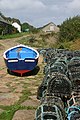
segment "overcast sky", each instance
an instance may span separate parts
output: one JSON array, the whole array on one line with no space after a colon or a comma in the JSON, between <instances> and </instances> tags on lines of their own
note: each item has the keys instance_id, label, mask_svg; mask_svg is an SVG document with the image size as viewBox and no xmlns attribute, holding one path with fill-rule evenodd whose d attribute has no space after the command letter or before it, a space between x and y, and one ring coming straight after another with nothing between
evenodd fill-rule
<instances>
[{"instance_id":1,"label":"overcast sky","mask_svg":"<svg viewBox=\"0 0 80 120\"><path fill-rule=\"evenodd\" d=\"M0 10L3 14L4 15L8 17L17 18L22 22L20 23L27 22L32 25L36 27L40 27L50 22L54 22L57 25L61 24L63 21L70 17L77 16L75 15L80 15L80 0L0 0Z\"/></svg>"}]
</instances>

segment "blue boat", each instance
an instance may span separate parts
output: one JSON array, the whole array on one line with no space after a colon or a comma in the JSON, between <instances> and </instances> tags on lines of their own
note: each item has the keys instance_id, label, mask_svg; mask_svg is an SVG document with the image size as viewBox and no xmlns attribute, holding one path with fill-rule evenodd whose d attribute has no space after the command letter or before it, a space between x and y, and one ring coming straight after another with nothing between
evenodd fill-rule
<instances>
[{"instance_id":1,"label":"blue boat","mask_svg":"<svg viewBox=\"0 0 80 120\"><path fill-rule=\"evenodd\" d=\"M23 45L17 45L19 46L15 46L5 51L3 55L6 65L8 70L12 72L19 73L21 74L21 76L25 73L31 71L36 67L38 62L39 54L40 53L36 52L38 51L30 47Z\"/></svg>"}]
</instances>

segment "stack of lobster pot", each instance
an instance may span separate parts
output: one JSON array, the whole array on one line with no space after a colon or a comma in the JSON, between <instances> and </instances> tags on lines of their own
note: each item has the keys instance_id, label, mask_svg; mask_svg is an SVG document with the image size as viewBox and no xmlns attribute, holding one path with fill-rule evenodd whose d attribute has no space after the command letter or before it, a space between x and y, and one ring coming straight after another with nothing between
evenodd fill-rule
<instances>
[{"instance_id":1,"label":"stack of lobster pot","mask_svg":"<svg viewBox=\"0 0 80 120\"><path fill-rule=\"evenodd\" d=\"M80 51L74 51L74 56L70 61L68 65L69 73L69 77L72 83L73 86L72 89L73 87L72 91L72 95L70 99L70 100L67 101L68 107L67 113L68 117L68 120L79 120L80 118Z\"/></svg>"},{"instance_id":2,"label":"stack of lobster pot","mask_svg":"<svg viewBox=\"0 0 80 120\"><path fill-rule=\"evenodd\" d=\"M69 75L69 77L72 82L73 86L73 90L76 92L77 89L80 90L80 57L73 57L70 61L68 65ZM78 87L79 87L79 88L78 89ZM79 92L80 92L80 91L79 90Z\"/></svg>"},{"instance_id":3,"label":"stack of lobster pot","mask_svg":"<svg viewBox=\"0 0 80 120\"><path fill-rule=\"evenodd\" d=\"M37 93L37 100L38 98L41 102L40 106L37 108L35 116L35 120L79 120L80 118L80 51L73 51L58 49L49 49L44 53L47 53L43 56L46 58L46 66L45 66L43 71L45 75L41 84L38 88Z\"/></svg>"},{"instance_id":4,"label":"stack of lobster pot","mask_svg":"<svg viewBox=\"0 0 80 120\"><path fill-rule=\"evenodd\" d=\"M35 118L37 120L44 120L46 119L51 120L49 119L54 120L66 120L66 113L64 111L67 106L67 100L69 100L71 96L72 90L72 86L71 82L68 78L68 61L66 55L67 57L66 53L68 52L69 53L68 51L64 50L60 50L60 52L57 48L57 50L52 50L46 51L46 52L45 56L47 60L46 61L47 64L46 65L44 68L44 73L45 75L41 84L38 88L37 95L37 100L38 98L41 102L40 106L37 108ZM70 57L71 59L71 56Z\"/></svg>"}]
</instances>

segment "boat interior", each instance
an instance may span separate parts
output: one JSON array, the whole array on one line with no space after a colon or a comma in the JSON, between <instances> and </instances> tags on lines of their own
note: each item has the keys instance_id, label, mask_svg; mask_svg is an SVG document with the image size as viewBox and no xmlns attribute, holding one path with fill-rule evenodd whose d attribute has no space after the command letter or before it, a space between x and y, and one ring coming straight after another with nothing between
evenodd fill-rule
<instances>
[{"instance_id":1,"label":"boat interior","mask_svg":"<svg viewBox=\"0 0 80 120\"><path fill-rule=\"evenodd\" d=\"M30 58L34 58L38 55L37 54L35 51L25 48L16 48L14 49L13 49L9 51L8 51L6 56L8 57L6 58L12 59L16 59L14 58L21 59Z\"/></svg>"}]
</instances>

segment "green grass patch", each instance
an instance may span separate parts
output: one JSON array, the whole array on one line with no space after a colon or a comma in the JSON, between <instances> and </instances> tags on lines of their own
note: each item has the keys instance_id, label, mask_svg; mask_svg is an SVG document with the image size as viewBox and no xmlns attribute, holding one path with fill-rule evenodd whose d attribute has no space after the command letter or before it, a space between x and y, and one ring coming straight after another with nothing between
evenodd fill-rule
<instances>
[{"instance_id":1,"label":"green grass patch","mask_svg":"<svg viewBox=\"0 0 80 120\"><path fill-rule=\"evenodd\" d=\"M28 45L29 43L29 36L25 38L23 38L17 41L21 44Z\"/></svg>"},{"instance_id":2,"label":"green grass patch","mask_svg":"<svg viewBox=\"0 0 80 120\"><path fill-rule=\"evenodd\" d=\"M16 111L21 110L36 110L37 108L38 107L28 106L22 106L18 104L14 104L16 105L6 106L1 106L0 104L0 108L4 110L0 115L0 120L12 120L13 116L14 115Z\"/></svg>"},{"instance_id":3,"label":"green grass patch","mask_svg":"<svg viewBox=\"0 0 80 120\"><path fill-rule=\"evenodd\" d=\"M4 110L5 111L1 113L0 116L0 120L12 120L14 114L17 110L21 110L25 108L25 107L18 105L20 104L14 104L16 105L8 106L0 106L0 108Z\"/></svg>"},{"instance_id":4,"label":"green grass patch","mask_svg":"<svg viewBox=\"0 0 80 120\"><path fill-rule=\"evenodd\" d=\"M65 49L70 49L70 47L72 43L70 42L65 41L63 42L56 42L58 43L53 46L54 48Z\"/></svg>"},{"instance_id":5,"label":"green grass patch","mask_svg":"<svg viewBox=\"0 0 80 120\"><path fill-rule=\"evenodd\" d=\"M12 38L16 38L20 37L24 35L27 35L29 33L25 33L21 32L23 33L10 34L6 35L0 35L0 39L7 39Z\"/></svg>"},{"instance_id":6,"label":"green grass patch","mask_svg":"<svg viewBox=\"0 0 80 120\"><path fill-rule=\"evenodd\" d=\"M31 106L27 106L27 110L36 110L38 106L37 107Z\"/></svg>"},{"instance_id":7,"label":"green grass patch","mask_svg":"<svg viewBox=\"0 0 80 120\"><path fill-rule=\"evenodd\" d=\"M31 94L32 93L28 90L26 89L22 91L22 95L19 100L18 103L19 104L20 104L26 100L30 98L29 97Z\"/></svg>"},{"instance_id":8,"label":"green grass patch","mask_svg":"<svg viewBox=\"0 0 80 120\"><path fill-rule=\"evenodd\" d=\"M27 45L33 47L41 48L45 48L46 46L46 48L50 47L50 43L48 43L45 37L43 39L43 36L39 36L36 34L37 35L29 34L30 35L17 41L18 42L21 44ZM52 43L51 44L52 46Z\"/></svg>"}]
</instances>

